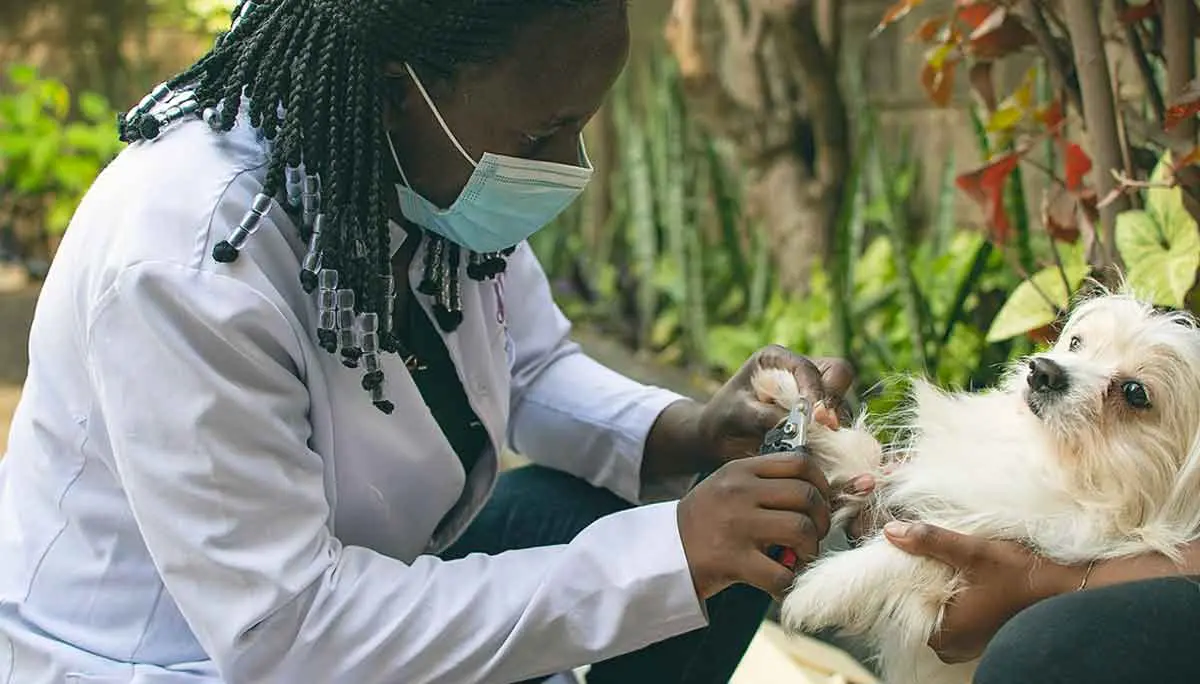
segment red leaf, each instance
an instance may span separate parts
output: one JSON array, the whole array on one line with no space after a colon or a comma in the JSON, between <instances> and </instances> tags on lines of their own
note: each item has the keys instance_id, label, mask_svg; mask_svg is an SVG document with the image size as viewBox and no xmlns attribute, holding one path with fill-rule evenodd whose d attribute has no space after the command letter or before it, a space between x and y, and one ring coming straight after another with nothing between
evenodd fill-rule
<instances>
[{"instance_id":1,"label":"red leaf","mask_svg":"<svg viewBox=\"0 0 1200 684\"><path fill-rule=\"evenodd\" d=\"M1164 130L1170 130L1184 120L1194 116L1200 112L1200 80L1195 80L1190 83L1177 95L1171 101L1165 113L1164 122Z\"/></svg>"},{"instance_id":2,"label":"red leaf","mask_svg":"<svg viewBox=\"0 0 1200 684\"><path fill-rule=\"evenodd\" d=\"M997 7L994 2L958 2L957 13L958 18L972 30L977 29L993 12Z\"/></svg>"},{"instance_id":3,"label":"red leaf","mask_svg":"<svg viewBox=\"0 0 1200 684\"><path fill-rule=\"evenodd\" d=\"M1195 164L1200 163L1200 147L1195 147L1181 158L1174 162L1173 170L1178 170Z\"/></svg>"},{"instance_id":4,"label":"red leaf","mask_svg":"<svg viewBox=\"0 0 1200 684\"><path fill-rule=\"evenodd\" d=\"M999 59L1015 52L1026 46L1034 44L1036 40L1018 16L1004 7L997 7L969 35L966 47L968 53L980 59Z\"/></svg>"},{"instance_id":5,"label":"red leaf","mask_svg":"<svg viewBox=\"0 0 1200 684\"><path fill-rule=\"evenodd\" d=\"M1073 143L1064 143L1065 184L1068 190L1074 191L1081 188L1083 176L1089 172L1093 165L1092 161L1080 145Z\"/></svg>"},{"instance_id":6,"label":"red leaf","mask_svg":"<svg viewBox=\"0 0 1200 684\"><path fill-rule=\"evenodd\" d=\"M1130 24L1139 22L1154 16L1158 14L1159 8L1156 0L1151 0L1141 5L1130 6L1118 15L1119 21L1123 24Z\"/></svg>"},{"instance_id":7,"label":"red leaf","mask_svg":"<svg viewBox=\"0 0 1200 684\"><path fill-rule=\"evenodd\" d=\"M1060 332L1054 322L1027 332L1026 334L1030 340L1039 345L1050 345L1056 340Z\"/></svg>"},{"instance_id":8,"label":"red leaf","mask_svg":"<svg viewBox=\"0 0 1200 684\"><path fill-rule=\"evenodd\" d=\"M884 14L879 23L873 31L872 36L876 35L892 24L906 16L913 8L921 4L924 0L899 0L892 5L888 9Z\"/></svg>"},{"instance_id":9,"label":"red leaf","mask_svg":"<svg viewBox=\"0 0 1200 684\"><path fill-rule=\"evenodd\" d=\"M1004 209L1004 190L1007 179L1017 167L1020 157L1018 152L1007 154L972 172L961 175L956 179L956 185L982 207L986 211L990 239L997 245L1004 245L1011 230L1011 224Z\"/></svg>"},{"instance_id":10,"label":"red leaf","mask_svg":"<svg viewBox=\"0 0 1200 684\"><path fill-rule=\"evenodd\" d=\"M983 102L988 112L994 112L997 106L997 98L992 73L992 62L980 61L974 63L969 70L969 80L973 88Z\"/></svg>"},{"instance_id":11,"label":"red leaf","mask_svg":"<svg viewBox=\"0 0 1200 684\"><path fill-rule=\"evenodd\" d=\"M921 73L921 83L930 99L940 107L947 107L953 94L954 77L958 59L952 56L948 56L941 60L927 58Z\"/></svg>"},{"instance_id":12,"label":"red leaf","mask_svg":"<svg viewBox=\"0 0 1200 684\"><path fill-rule=\"evenodd\" d=\"M1059 189L1052 195L1048 193L1043 199L1042 210L1042 217L1043 225L1053 240L1074 244L1080 237L1079 199L1073 194Z\"/></svg>"},{"instance_id":13,"label":"red leaf","mask_svg":"<svg viewBox=\"0 0 1200 684\"><path fill-rule=\"evenodd\" d=\"M926 43L931 43L936 40L939 32L945 24L945 17L930 17L923 21L910 37L910 40Z\"/></svg>"},{"instance_id":14,"label":"red leaf","mask_svg":"<svg viewBox=\"0 0 1200 684\"><path fill-rule=\"evenodd\" d=\"M1036 118L1047 130L1054 131L1061 123L1065 119L1061 102L1062 101L1056 100L1044 108L1037 111Z\"/></svg>"}]
</instances>

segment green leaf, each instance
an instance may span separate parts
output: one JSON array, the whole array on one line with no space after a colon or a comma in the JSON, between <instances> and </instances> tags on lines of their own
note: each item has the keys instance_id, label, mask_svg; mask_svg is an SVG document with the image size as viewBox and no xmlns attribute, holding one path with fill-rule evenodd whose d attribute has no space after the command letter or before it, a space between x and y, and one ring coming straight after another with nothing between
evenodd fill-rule
<instances>
[{"instance_id":1,"label":"green leaf","mask_svg":"<svg viewBox=\"0 0 1200 684\"><path fill-rule=\"evenodd\" d=\"M110 108L106 98L98 94L90 92L83 92L78 99L78 107L83 116L89 120L98 123L102 122L106 124L110 123L115 116L115 112Z\"/></svg>"},{"instance_id":2,"label":"green leaf","mask_svg":"<svg viewBox=\"0 0 1200 684\"><path fill-rule=\"evenodd\" d=\"M1013 292L993 321L987 335L986 342L991 343L1000 342L1053 323L1058 317L1059 312L1068 308L1070 297L1088 273L1088 267L1074 262L1064 254L1064 269L1070 292L1066 287L1063 276L1057 267L1049 267L1033 275L1031 279L1022 282Z\"/></svg>"},{"instance_id":3,"label":"green leaf","mask_svg":"<svg viewBox=\"0 0 1200 684\"><path fill-rule=\"evenodd\" d=\"M60 235L66 231L75 209L76 205L73 197L69 197L62 195L55 196L46 220L46 226L51 234Z\"/></svg>"},{"instance_id":4,"label":"green leaf","mask_svg":"<svg viewBox=\"0 0 1200 684\"><path fill-rule=\"evenodd\" d=\"M28 86L37 79L37 69L31 65L19 64L11 67L8 72L8 77L14 86L20 88Z\"/></svg>"},{"instance_id":5,"label":"green leaf","mask_svg":"<svg viewBox=\"0 0 1200 684\"><path fill-rule=\"evenodd\" d=\"M1178 187L1160 187L1169 184L1171 172L1171 156L1168 151L1160 160L1151 177L1152 186L1147 191L1146 210L1164 232L1164 237L1174 228L1181 228L1186 224L1194 234L1197 225L1183 205L1182 190Z\"/></svg>"},{"instance_id":6,"label":"green leaf","mask_svg":"<svg viewBox=\"0 0 1200 684\"><path fill-rule=\"evenodd\" d=\"M1151 176L1152 187L1147 190L1146 210L1125 212L1118 216L1116 230L1117 247L1127 267L1127 284L1132 291L1158 305L1182 308L1187 294L1193 286L1200 261L1200 237L1195 220L1184 206L1181 188L1168 186L1172 162L1170 153L1165 153Z\"/></svg>"}]
</instances>

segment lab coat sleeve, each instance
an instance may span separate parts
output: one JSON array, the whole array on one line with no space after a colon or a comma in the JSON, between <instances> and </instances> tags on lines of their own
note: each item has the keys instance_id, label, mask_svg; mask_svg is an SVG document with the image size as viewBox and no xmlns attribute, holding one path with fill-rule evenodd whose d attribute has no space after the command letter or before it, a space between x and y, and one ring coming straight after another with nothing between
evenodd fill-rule
<instances>
[{"instance_id":1,"label":"lab coat sleeve","mask_svg":"<svg viewBox=\"0 0 1200 684\"><path fill-rule=\"evenodd\" d=\"M505 277L505 313L516 356L513 372L509 441L514 450L535 462L573 474L596 486L606 488L634 504L654 495L680 496L695 478L689 477L642 483L640 475L644 448L649 431L664 408L684 397L666 389L644 385L619 374L590 358L569 337L571 325L553 300L547 277L527 243L523 243L510 258Z\"/></svg>"},{"instance_id":2,"label":"lab coat sleeve","mask_svg":"<svg viewBox=\"0 0 1200 684\"><path fill-rule=\"evenodd\" d=\"M331 684L511 682L601 660L703 626L704 620L679 539L674 505L664 504L630 510L598 521L566 545L445 561L423 555L409 565L361 547L342 546L330 531L323 458L307 447L309 401L300 338L284 312L256 289L228 276L153 262L126 268L89 315L89 350L92 378L114 458L114 469L167 591L228 684L319 682Z\"/></svg>"}]
</instances>

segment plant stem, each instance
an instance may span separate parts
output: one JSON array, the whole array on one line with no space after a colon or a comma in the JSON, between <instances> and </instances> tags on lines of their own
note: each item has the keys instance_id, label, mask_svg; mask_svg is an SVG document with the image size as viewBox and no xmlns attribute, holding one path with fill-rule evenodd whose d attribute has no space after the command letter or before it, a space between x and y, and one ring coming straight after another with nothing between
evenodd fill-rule
<instances>
[{"instance_id":1,"label":"plant stem","mask_svg":"<svg viewBox=\"0 0 1200 684\"><path fill-rule=\"evenodd\" d=\"M1167 0L1161 4L1164 28L1164 55L1167 66L1167 92L1171 98L1177 98L1185 92L1195 77L1195 54L1194 31L1195 7L1192 0L1175 1ZM1175 135L1181 140L1189 144L1193 144L1196 133L1195 118L1188 116L1174 128Z\"/></svg>"},{"instance_id":2,"label":"plant stem","mask_svg":"<svg viewBox=\"0 0 1200 684\"><path fill-rule=\"evenodd\" d=\"M994 250L992 243L984 238L977 249L970 268L960 282L956 292L954 301L935 354L931 360L932 368L930 372L932 377L936 378L944 349L948 346L957 325L964 316L967 301L972 293L976 291L980 279L986 270L988 262Z\"/></svg>"},{"instance_id":3,"label":"plant stem","mask_svg":"<svg viewBox=\"0 0 1200 684\"><path fill-rule=\"evenodd\" d=\"M909 229L903 210L899 207L892 191L892 185L884 172L880 145L871 145L868 163L871 183L884 199L885 219L884 224L892 243L896 267L902 283L902 301L908 325L913 357L914 369L922 372L928 369L928 349L925 335L926 325L922 312L920 288L912 268L912 254L909 243ZM872 113L868 112L863 118L867 129L872 132L875 126Z\"/></svg>"},{"instance_id":4,"label":"plant stem","mask_svg":"<svg viewBox=\"0 0 1200 684\"><path fill-rule=\"evenodd\" d=\"M1069 104L1082 115L1084 110L1083 102L1078 83L1071 78L1072 71L1068 56L1063 54L1051 31L1039 0L1022 0L1021 4L1022 12L1030 18L1029 28L1049 66L1057 87L1066 94Z\"/></svg>"},{"instance_id":5,"label":"plant stem","mask_svg":"<svg viewBox=\"0 0 1200 684\"><path fill-rule=\"evenodd\" d=\"M1098 16L1098 3L1090 2L1064 2L1079 78L1087 128L1098 173L1097 195L1103 197L1116 187L1110 170L1122 168L1115 104L1111 78ZM1103 236L1103 254L1093 255L1099 266L1107 268L1119 265L1119 257L1115 250L1115 226L1117 214L1129 208L1128 198L1122 197L1100 210Z\"/></svg>"},{"instance_id":6,"label":"plant stem","mask_svg":"<svg viewBox=\"0 0 1200 684\"><path fill-rule=\"evenodd\" d=\"M1127 22L1124 26L1125 39L1136 63L1144 85L1155 120L1160 122L1164 121L1165 104L1162 93L1156 78L1146 50L1137 29L1137 24ZM1114 0L1114 4L1118 13L1122 13L1128 10L1129 6L1126 0ZM1181 4L1169 2L1165 4Z\"/></svg>"}]
</instances>

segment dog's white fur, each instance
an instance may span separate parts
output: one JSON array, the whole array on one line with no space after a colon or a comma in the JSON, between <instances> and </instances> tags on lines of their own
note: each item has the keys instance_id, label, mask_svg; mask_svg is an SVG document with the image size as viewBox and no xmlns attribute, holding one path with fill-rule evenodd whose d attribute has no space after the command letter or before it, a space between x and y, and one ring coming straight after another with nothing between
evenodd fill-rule
<instances>
[{"instance_id":1,"label":"dog's white fur","mask_svg":"<svg viewBox=\"0 0 1200 684\"><path fill-rule=\"evenodd\" d=\"M961 533L1025 542L1049 559L1073 564L1152 551L1178 558L1178 547L1200 536L1200 332L1186 314L1162 314L1129 295L1103 294L1076 306L1055 347L1040 356L1056 361L1067 373L1069 388L1051 400L1041 400L1028 388L1029 363L1016 364L998 388L980 393L945 393L926 383L915 382L911 408L903 417L906 436L900 444L884 450L860 421L854 427L833 431L815 425L810 432L811 451L834 488L863 473L874 474L878 486L870 498L841 508L838 518L843 521L863 509L935 524ZM966 684L976 664L943 665L926 643L937 627L940 607L962 588L962 580L942 563L905 554L876 533L858 548L822 557L798 577L783 606L784 624L797 631L836 627L846 633L864 635L876 646L886 684ZM752 380L758 397L790 408L798 393L790 372L764 370ZM1136 410L1125 400L1121 385L1131 379L1145 384L1152 407Z\"/></svg>"}]
</instances>

